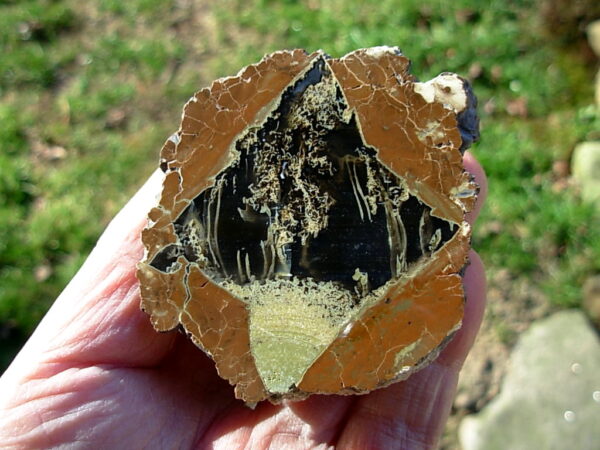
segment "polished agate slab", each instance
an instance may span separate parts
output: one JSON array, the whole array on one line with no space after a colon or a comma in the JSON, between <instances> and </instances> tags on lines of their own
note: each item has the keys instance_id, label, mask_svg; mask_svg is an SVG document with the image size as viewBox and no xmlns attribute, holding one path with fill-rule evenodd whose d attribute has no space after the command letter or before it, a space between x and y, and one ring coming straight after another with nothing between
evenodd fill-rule
<instances>
[{"instance_id":1,"label":"polished agate slab","mask_svg":"<svg viewBox=\"0 0 600 450\"><path fill-rule=\"evenodd\" d=\"M464 216L474 205L478 188L462 163L462 153L478 136L475 100L466 80L448 72L421 84L408 73L409 62L396 48L379 47L355 51L337 60L320 52L284 51L265 56L259 63L244 68L237 76L215 81L211 87L199 91L185 106L180 130L168 139L161 152L161 168L166 173L162 193L142 237L147 252L138 270L144 309L159 332L182 327L196 345L214 360L219 374L235 386L235 395L250 404L263 400L301 399L313 393L339 394L364 393L403 379L433 360L461 325L464 300L461 272L467 262L470 228Z\"/></svg>"}]
</instances>

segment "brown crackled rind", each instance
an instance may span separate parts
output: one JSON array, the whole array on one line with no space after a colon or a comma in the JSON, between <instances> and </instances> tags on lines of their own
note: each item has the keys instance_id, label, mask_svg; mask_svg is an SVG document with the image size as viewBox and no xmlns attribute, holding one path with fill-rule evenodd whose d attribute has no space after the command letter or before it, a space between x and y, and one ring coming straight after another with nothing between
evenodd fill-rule
<instances>
[{"instance_id":1,"label":"brown crackled rind","mask_svg":"<svg viewBox=\"0 0 600 450\"><path fill-rule=\"evenodd\" d=\"M462 140L457 119L466 109L469 100L460 78L449 75L438 82L417 83L408 72L409 61L396 50L386 47L354 51L340 59L325 59L357 123L364 143L375 149L380 162L405 181L409 192L431 208L432 215L458 225L458 231L436 254L389 284L378 302L365 307L311 365L296 388L283 397L302 398L312 393L362 393L404 378L433 359L462 323L464 296L460 272L467 263L470 229L463 216L475 205L477 187L462 166ZM250 404L265 399L278 402L282 397L267 392L257 370L250 346L248 305L214 282L196 266L179 257L175 269L166 274L148 264L161 250L178 240L172 224L196 196L215 184L215 177L235 159L235 142L249 126L260 124L278 105L283 91L305 73L324 53L296 50L277 52L242 70L237 76L218 80L195 95L185 106L180 130L168 139L161 152L161 166L166 174L159 204L149 212L149 224L141 236L147 252L137 271L141 286L142 306L158 331L168 331L181 325L197 345L213 358L220 375L236 386L236 396Z\"/></svg>"},{"instance_id":2,"label":"brown crackled rind","mask_svg":"<svg viewBox=\"0 0 600 450\"><path fill-rule=\"evenodd\" d=\"M151 261L158 251L176 240L172 223L195 196L214 182L214 177L230 162L232 142L249 125L260 121L271 103L278 100L281 91L301 73L315 56L296 49L292 52L279 52L255 65L249 66L237 76L215 81L212 86L197 93L185 106L180 130L166 142L161 152L161 161L166 167L166 176L159 205L149 215L151 223L141 235L147 251L145 261ZM168 331L182 324L194 341L214 359L220 375L236 385L236 395L250 402L260 401L267 396L256 370L250 350L247 327L248 315L245 304L211 281L196 268L181 265L177 272L165 274L142 262L137 273L142 289L142 309L150 314L153 325L158 331Z\"/></svg>"},{"instance_id":3,"label":"brown crackled rind","mask_svg":"<svg viewBox=\"0 0 600 450\"><path fill-rule=\"evenodd\" d=\"M356 113L364 141L378 150L380 161L406 180L410 190L432 207L432 214L461 224L461 231L445 245L440 254L390 287L384 296L385 300L364 312L348 333L338 337L306 373L298 389L305 392L338 393L342 391L367 391L407 377L420 362L445 341L446 337L460 326L463 313L464 295L459 271L466 265L470 233L469 225L464 221L464 214L474 206L475 196L457 197L455 192L476 189L469 174L464 171L460 149L461 139L457 126L456 113L437 102L429 103L413 89L413 78L408 73L408 59L389 53L380 56L358 51L329 63L349 105ZM436 146L439 142L423 142L417 135L418 130L423 130L434 117L443 129L443 150ZM397 361L396 352L417 345L401 359ZM407 299L411 300L410 307L405 305Z\"/></svg>"}]
</instances>

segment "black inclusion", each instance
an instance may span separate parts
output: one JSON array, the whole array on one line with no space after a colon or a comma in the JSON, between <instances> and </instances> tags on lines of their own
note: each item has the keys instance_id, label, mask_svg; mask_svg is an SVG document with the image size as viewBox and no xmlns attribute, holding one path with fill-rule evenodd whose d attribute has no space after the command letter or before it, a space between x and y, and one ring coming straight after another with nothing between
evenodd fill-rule
<instances>
[{"instance_id":1,"label":"black inclusion","mask_svg":"<svg viewBox=\"0 0 600 450\"><path fill-rule=\"evenodd\" d=\"M250 265L250 274L260 274L262 270L262 259L258 257L262 255L260 242L267 240L268 216L247 208L242 199L250 196L249 186L253 179L253 168L252 161L245 153L240 160L240 164L236 169L225 174L225 181L222 188L220 205L218 213L219 218L217 223L213 220L213 224L218 224L216 231L216 242L213 243L215 254L218 248L218 262L224 266L220 269L226 277L231 277L239 283L246 281L245 263L247 254ZM210 201L205 195L203 199L197 198L194 202L202 202L202 215L206 222L209 207L212 208L211 219L217 215L217 199ZM248 220L243 220L240 210L245 210ZM243 268L241 276L238 267L238 257Z\"/></svg>"},{"instance_id":2,"label":"black inclusion","mask_svg":"<svg viewBox=\"0 0 600 450\"><path fill-rule=\"evenodd\" d=\"M211 274L242 284L249 282L252 277L261 280L274 255L269 253L266 264L262 244L268 239L269 215L252 209L243 200L252 196L250 187L259 183L260 170L254 165L258 157L269 158L272 152L264 152L265 141L291 156L305 150L309 130L289 127L288 116L294 103L299 102L308 86L319 83L328 72L321 58L306 75L283 93L279 107L255 134L256 140L236 143L240 156L239 161L220 174L214 186L201 193L180 216L174 226L181 245L169 245L155 257L151 264L158 269L166 271L180 254L190 261L207 261ZM312 132L319 131L323 148L307 151L319 151L330 161L333 174L326 173L307 164L303 165L303 178L318 186L321 193L326 192L334 201L328 212L328 224L317 235L308 237L305 244L298 238L285 249L291 256L291 275L300 278L310 277L317 281L333 281L352 291L358 283L353 279L356 269L368 275L369 289L377 289L392 278L390 242L385 207L379 204L375 214L368 215L365 200L355 193L358 183L367 195L367 158L380 188L398 177L377 161L376 152L363 144L356 122L353 118L349 123L339 122L333 130L316 129L320 126L316 120ZM423 257L419 235L419 227L424 211L431 209L412 196L400 206L400 214L407 236L406 263L410 265ZM293 178L288 176L281 180L279 205L268 205L274 218L276 208L301 200ZM200 222L205 233L202 259L184 231L191 217ZM450 239L455 232L447 222L430 216L433 229L441 229L441 244ZM282 164L280 155L273 157L273 164ZM246 255L249 262L249 275L246 267ZM283 135L291 139L291 144L283 139ZM344 101L339 91L337 101ZM351 182L355 169L357 174ZM353 167L351 174L348 163Z\"/></svg>"},{"instance_id":3,"label":"black inclusion","mask_svg":"<svg viewBox=\"0 0 600 450\"><path fill-rule=\"evenodd\" d=\"M225 186L222 193L218 231L218 247L220 251L223 275L241 284L249 280L245 263L247 254L250 267L250 275L260 280L264 272L265 258L260 244L268 239L269 215L253 210L243 202L243 199L251 197L249 186L257 183L255 168L255 159L262 149L262 142L269 141L273 142L279 134L278 131L287 128L287 115L294 103L298 102L308 87L321 81L324 73L324 62L321 58L305 75L283 93L280 106L257 133L257 142L248 148L239 146L240 160L236 166L228 169L222 176L225 180ZM246 219L239 213L240 209L245 211ZM294 149L285 149L293 153L298 150L296 145ZM203 199L205 211L207 207L207 200ZM240 254L240 263L238 263L238 250ZM242 269L241 274L239 268L240 264Z\"/></svg>"},{"instance_id":4,"label":"black inclusion","mask_svg":"<svg viewBox=\"0 0 600 450\"><path fill-rule=\"evenodd\" d=\"M357 150L366 151L354 120L347 124L342 124L326 136L328 158L333 162L334 172L333 177L321 176L319 180L323 191L327 191L335 199L328 215L328 226L303 246L299 241L293 244L292 274L301 277L309 276L317 280L338 282L348 289L352 289L357 284L353 277L356 269L368 274L370 288L375 289L389 281L391 277L389 240L384 209L378 206L377 213L369 218L366 211L366 204L362 204L363 216L361 217L346 161L353 156L359 157ZM366 182L366 168L364 163L357 163L357 173L363 192L367 193Z\"/></svg>"},{"instance_id":5,"label":"black inclusion","mask_svg":"<svg viewBox=\"0 0 600 450\"><path fill-rule=\"evenodd\" d=\"M168 268L172 266L177 260L179 255L179 247L175 244L170 244L160 251L153 259L150 264L153 267L163 272L167 272Z\"/></svg>"},{"instance_id":6,"label":"black inclusion","mask_svg":"<svg viewBox=\"0 0 600 450\"><path fill-rule=\"evenodd\" d=\"M432 216L430 216L434 229L441 229L441 242L440 247L452 238L458 229L459 228L454 226L442 219Z\"/></svg>"},{"instance_id":7,"label":"black inclusion","mask_svg":"<svg viewBox=\"0 0 600 450\"><path fill-rule=\"evenodd\" d=\"M271 118L266 123L263 130L275 129L282 125L285 127L286 117L294 103L299 101L307 88L320 82L327 71L325 67L325 62L321 57L312 68L307 71L303 78L299 79L295 84L287 89L282 95L280 105L273 116L274 117L278 117L278 119Z\"/></svg>"},{"instance_id":8,"label":"black inclusion","mask_svg":"<svg viewBox=\"0 0 600 450\"><path fill-rule=\"evenodd\" d=\"M407 264L411 264L417 260L422 256L420 239L419 238L419 227L422 215L426 206L415 197L410 195L407 201L402 203L400 214L405 230L407 238L406 257Z\"/></svg>"},{"instance_id":9,"label":"black inclusion","mask_svg":"<svg viewBox=\"0 0 600 450\"><path fill-rule=\"evenodd\" d=\"M419 260L423 255L421 248L421 244L427 248L429 242L420 243L420 239L419 228L423 214L426 210L430 212L431 208L418 200L415 196L409 195L409 199L402 203L400 211L400 216L405 229L407 238L406 261L409 265ZM456 230L447 222L434 216L428 216L433 230L441 230L440 248L446 242L452 238Z\"/></svg>"},{"instance_id":10,"label":"black inclusion","mask_svg":"<svg viewBox=\"0 0 600 450\"><path fill-rule=\"evenodd\" d=\"M206 232L213 230L208 237L211 247L205 250L205 255L211 262L212 268L223 276L241 284L248 281L245 262L247 254L250 265L250 274L260 279L264 269L264 261L261 241L266 241L269 222L268 215L249 209L242 200L251 196L250 187L255 182L254 159L261 150L261 142L272 139L271 136L287 126L287 116L293 104L299 101L307 87L320 82L325 72L323 59L319 59L315 65L300 79L283 93L280 105L257 133L257 143L248 148L237 146L240 156L239 162L220 175L216 184L222 183L220 205L218 205L218 193L215 186L198 195L190 205L179 217L175 223L175 229L182 246L170 245L157 254L150 264L157 269L164 271L175 261L179 253L183 253L189 261L196 261L200 255L196 254L183 230L186 223L192 216L201 223ZM238 251L242 269L240 274L238 260ZM245 211L246 221L240 213L240 209ZM220 215L217 223L214 219L216 214Z\"/></svg>"}]
</instances>

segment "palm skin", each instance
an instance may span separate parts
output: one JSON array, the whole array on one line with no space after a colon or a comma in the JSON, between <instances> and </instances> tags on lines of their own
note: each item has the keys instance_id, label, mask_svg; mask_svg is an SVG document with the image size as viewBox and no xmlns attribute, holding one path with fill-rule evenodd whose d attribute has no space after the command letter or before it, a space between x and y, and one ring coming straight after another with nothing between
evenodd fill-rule
<instances>
[{"instance_id":1,"label":"palm skin","mask_svg":"<svg viewBox=\"0 0 600 450\"><path fill-rule=\"evenodd\" d=\"M84 447L88 448L305 448L338 446L342 448L399 448L414 449L435 447L443 430L454 397L458 373L475 337L483 314L485 293L485 278L481 261L473 251L465 276L467 301L462 329L434 362L407 380L362 396L312 396L308 400L277 405L261 402L253 411L234 398L232 387L218 376L211 360L179 333L156 333L139 307L139 288L134 269L144 251L138 236L160 187L161 177L157 172L110 224L85 264L57 300L35 332L0 380L0 443L10 448ZM464 164L482 186L480 201L468 220L474 221L486 192L485 175L468 152Z\"/></svg>"}]
</instances>

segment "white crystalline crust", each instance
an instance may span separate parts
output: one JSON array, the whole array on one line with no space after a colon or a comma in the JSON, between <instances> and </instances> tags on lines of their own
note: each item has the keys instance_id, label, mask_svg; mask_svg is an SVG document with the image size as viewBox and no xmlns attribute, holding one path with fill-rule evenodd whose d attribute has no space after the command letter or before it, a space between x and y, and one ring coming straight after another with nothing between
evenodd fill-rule
<instances>
[{"instance_id":1,"label":"white crystalline crust","mask_svg":"<svg viewBox=\"0 0 600 450\"><path fill-rule=\"evenodd\" d=\"M451 108L457 113L462 112L467 106L467 97L464 86L464 81L458 75L445 73L438 76L426 82L420 82L414 83L414 90L418 93L429 103L437 102Z\"/></svg>"}]
</instances>

